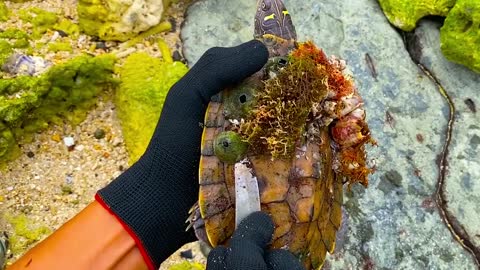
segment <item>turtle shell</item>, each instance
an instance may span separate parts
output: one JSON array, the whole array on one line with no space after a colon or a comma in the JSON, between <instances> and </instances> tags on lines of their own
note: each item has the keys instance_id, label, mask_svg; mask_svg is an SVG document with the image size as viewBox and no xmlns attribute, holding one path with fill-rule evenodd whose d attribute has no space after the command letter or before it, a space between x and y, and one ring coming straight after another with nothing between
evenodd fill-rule
<instances>
[{"instance_id":1,"label":"turtle shell","mask_svg":"<svg viewBox=\"0 0 480 270\"><path fill-rule=\"evenodd\" d=\"M261 206L261 210L270 214L275 225L271 248L287 248L293 253L302 259L307 269L317 269L323 264L327 251L332 253L335 247L335 240L336 232L340 227L342 214L341 207L343 199L343 185L341 179L337 177L332 165L334 161L328 128L324 128L319 132L320 140L316 143L309 142L299 146L291 160L281 159L272 160L269 154L248 155L247 158L251 166L251 172L258 180ZM199 175L199 182L200 186L198 208L202 221L200 226L196 226L197 235L213 247L221 244L225 244L235 229L235 182L234 165L223 161L215 155L216 138L231 127L231 122L225 119L225 105L221 96L209 103L206 114L202 142Z\"/></svg>"}]
</instances>

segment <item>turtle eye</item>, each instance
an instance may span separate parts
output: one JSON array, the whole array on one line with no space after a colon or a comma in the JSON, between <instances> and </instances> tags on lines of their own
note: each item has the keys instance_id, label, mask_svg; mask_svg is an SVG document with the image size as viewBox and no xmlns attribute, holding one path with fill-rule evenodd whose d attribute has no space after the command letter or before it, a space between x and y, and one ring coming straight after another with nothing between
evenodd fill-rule
<instances>
[{"instance_id":1,"label":"turtle eye","mask_svg":"<svg viewBox=\"0 0 480 270\"><path fill-rule=\"evenodd\" d=\"M248 148L248 144L242 140L241 136L237 133L232 131L225 131L218 134L214 141L214 153L221 161L229 164L233 164L239 161L244 157L246 153Z\"/></svg>"},{"instance_id":2,"label":"turtle eye","mask_svg":"<svg viewBox=\"0 0 480 270\"><path fill-rule=\"evenodd\" d=\"M246 102L247 102L247 96L244 94L243 94L239 96L239 102L242 104Z\"/></svg>"}]
</instances>

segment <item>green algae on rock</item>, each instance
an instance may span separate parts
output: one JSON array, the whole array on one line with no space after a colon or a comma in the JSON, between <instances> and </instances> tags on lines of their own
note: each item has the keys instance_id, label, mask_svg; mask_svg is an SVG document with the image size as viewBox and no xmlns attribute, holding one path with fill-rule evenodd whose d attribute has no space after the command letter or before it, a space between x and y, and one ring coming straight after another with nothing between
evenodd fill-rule
<instances>
[{"instance_id":1,"label":"green algae on rock","mask_svg":"<svg viewBox=\"0 0 480 270\"><path fill-rule=\"evenodd\" d=\"M80 28L78 24L74 23L71 21L67 19L63 19L51 27L55 30L60 30L69 35L73 37L74 37L78 36L80 32Z\"/></svg>"},{"instance_id":2,"label":"green algae on rock","mask_svg":"<svg viewBox=\"0 0 480 270\"><path fill-rule=\"evenodd\" d=\"M13 52L13 47L8 41L0 39L0 67L6 62L9 57Z\"/></svg>"},{"instance_id":3,"label":"green algae on rock","mask_svg":"<svg viewBox=\"0 0 480 270\"><path fill-rule=\"evenodd\" d=\"M107 0L103 1L79 0L77 8L79 19L79 24L82 31L89 35L97 36L103 40L110 40L125 41L135 36L139 33L147 30L159 23L163 13L166 1L159 0L147 1L138 1L134 4L128 1Z\"/></svg>"},{"instance_id":4,"label":"green algae on rock","mask_svg":"<svg viewBox=\"0 0 480 270\"><path fill-rule=\"evenodd\" d=\"M480 73L480 1L476 0L458 0L453 8L448 15L441 30L440 38L441 42L441 49L446 58L451 61L464 65L476 72Z\"/></svg>"},{"instance_id":5,"label":"green algae on rock","mask_svg":"<svg viewBox=\"0 0 480 270\"><path fill-rule=\"evenodd\" d=\"M0 33L0 68L10 56L14 51L13 48L28 48L30 45L29 41L29 37L27 33L21 30L13 28L8 28L1 32Z\"/></svg>"},{"instance_id":6,"label":"green algae on rock","mask_svg":"<svg viewBox=\"0 0 480 270\"><path fill-rule=\"evenodd\" d=\"M3 22L8 20L10 12L9 11L5 3L3 2L4 1L0 2L0 22Z\"/></svg>"},{"instance_id":7,"label":"green algae on rock","mask_svg":"<svg viewBox=\"0 0 480 270\"><path fill-rule=\"evenodd\" d=\"M51 230L47 227L42 225L38 225L38 222L29 219L25 214L21 214L17 216L14 216L10 214L6 214L5 219L13 228L14 234L9 236L10 248L12 254L18 254L24 251L27 247L36 242L40 240L45 236L51 233Z\"/></svg>"},{"instance_id":8,"label":"green algae on rock","mask_svg":"<svg viewBox=\"0 0 480 270\"><path fill-rule=\"evenodd\" d=\"M53 52L64 51L72 52L73 50L71 44L67 42L54 42L48 44L48 50Z\"/></svg>"},{"instance_id":9,"label":"green algae on rock","mask_svg":"<svg viewBox=\"0 0 480 270\"><path fill-rule=\"evenodd\" d=\"M129 155L129 163L132 164L139 159L144 152L152 136L160 115L163 103L170 88L176 82L186 73L188 69L185 64L178 62L171 62L155 58L143 52L137 52L126 58L124 65L120 68L119 72L122 82L116 92L115 99L115 103L121 124L126 145Z\"/></svg>"},{"instance_id":10,"label":"green algae on rock","mask_svg":"<svg viewBox=\"0 0 480 270\"><path fill-rule=\"evenodd\" d=\"M33 26L33 38L40 38L47 30L52 28L57 22L58 18L57 14L34 7L27 9L19 11L19 15L22 20L26 22L31 22Z\"/></svg>"},{"instance_id":11,"label":"green algae on rock","mask_svg":"<svg viewBox=\"0 0 480 270\"><path fill-rule=\"evenodd\" d=\"M206 268L205 266L199 263L193 262L193 263L188 261L184 261L181 263L179 263L171 266L168 270L205 270Z\"/></svg>"},{"instance_id":12,"label":"green algae on rock","mask_svg":"<svg viewBox=\"0 0 480 270\"><path fill-rule=\"evenodd\" d=\"M455 0L379 0L379 2L383 11L390 22L397 27L405 31L410 31L414 29L418 20L427 15L433 15L446 16L449 11L455 3Z\"/></svg>"},{"instance_id":13,"label":"green algae on rock","mask_svg":"<svg viewBox=\"0 0 480 270\"><path fill-rule=\"evenodd\" d=\"M37 77L23 76L7 79L0 79L0 118L2 125L0 129L0 163L16 158L14 154L17 142L21 139L28 139L31 134L46 127L51 123L60 124L66 119L75 125L81 122L85 117L87 112L96 102L95 98L108 88L117 84L117 80L113 78L113 70L117 57L107 54L96 57L86 55L80 56L60 65L52 67L45 73Z\"/></svg>"},{"instance_id":14,"label":"green algae on rock","mask_svg":"<svg viewBox=\"0 0 480 270\"><path fill-rule=\"evenodd\" d=\"M71 36L75 37L79 35L80 31L79 25L67 19L63 18L55 13L40 9L40 8L33 7L25 10L20 10L19 14L21 19L25 22L29 22L33 25L32 36L35 40L39 38L49 29L60 30Z\"/></svg>"}]
</instances>

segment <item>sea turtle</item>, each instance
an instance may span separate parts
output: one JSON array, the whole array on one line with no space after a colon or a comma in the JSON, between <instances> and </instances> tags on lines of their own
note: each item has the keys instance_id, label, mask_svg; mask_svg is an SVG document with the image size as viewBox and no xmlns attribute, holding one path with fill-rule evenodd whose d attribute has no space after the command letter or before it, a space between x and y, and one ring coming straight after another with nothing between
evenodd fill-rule
<instances>
[{"instance_id":1,"label":"sea turtle","mask_svg":"<svg viewBox=\"0 0 480 270\"><path fill-rule=\"evenodd\" d=\"M208 106L204 123L199 170L199 201L192 209L190 221L199 239L212 247L227 243L239 221L251 211L260 210L271 214L275 227L271 248L286 248L299 257L308 270L322 267L327 252L332 253L335 247L336 231L340 228L342 215L343 187L344 182L367 182L363 174L368 174L364 162L363 143L369 140L369 132L364 119L363 103L352 84L332 76L325 80L323 84L330 93L326 93L309 108L308 122L301 123L301 135L296 142L292 155L273 158L273 152L255 149L241 134L239 126L248 118L258 102L258 92L264 90L266 81L279 75L289 63L289 54L299 48L295 29L287 9L280 0L258 0L255 18L254 37L264 43L269 51L269 60L261 70L243 82L213 97ZM327 58L310 43L303 46L305 52L317 53L315 59L324 61L328 67L321 69L330 72L329 68L338 73L344 68L339 60ZM346 84L350 92L341 94L327 84ZM239 192L251 192L242 200ZM360 179L353 180L353 170ZM342 168L347 168L351 173L342 172Z\"/></svg>"}]
</instances>

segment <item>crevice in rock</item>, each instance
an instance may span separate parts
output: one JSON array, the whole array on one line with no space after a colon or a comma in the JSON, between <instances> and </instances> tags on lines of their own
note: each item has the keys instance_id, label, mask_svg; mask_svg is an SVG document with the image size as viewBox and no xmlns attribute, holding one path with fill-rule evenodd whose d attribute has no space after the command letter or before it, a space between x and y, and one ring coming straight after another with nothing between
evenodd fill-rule
<instances>
[{"instance_id":1,"label":"crevice in rock","mask_svg":"<svg viewBox=\"0 0 480 270\"><path fill-rule=\"evenodd\" d=\"M445 139L441 151L438 155L436 161L439 171L435 193L432 195L435 201L442 220L451 233L454 239L466 250L472 255L479 270L480 268L480 248L476 246L467 232L454 215L448 211L448 202L445 193L445 182L447 178L448 166L448 156L453 130L455 118L455 106L447 91L432 72L420 62L422 54L422 47L419 41L418 33L412 32L404 32L400 31L402 37L406 48L413 62L416 63L419 68L437 87L439 93L448 105L449 112L447 124L445 131Z\"/></svg>"}]
</instances>

